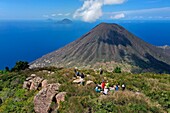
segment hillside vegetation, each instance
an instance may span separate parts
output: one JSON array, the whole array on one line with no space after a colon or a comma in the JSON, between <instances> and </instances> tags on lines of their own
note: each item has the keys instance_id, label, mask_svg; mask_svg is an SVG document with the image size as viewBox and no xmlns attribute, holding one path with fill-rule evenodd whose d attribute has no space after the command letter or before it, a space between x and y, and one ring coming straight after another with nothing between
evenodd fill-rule
<instances>
[{"instance_id":1,"label":"hillside vegetation","mask_svg":"<svg viewBox=\"0 0 170 113\"><path fill-rule=\"evenodd\" d=\"M62 102L57 112L64 113L106 113L110 112L117 113L134 113L141 112L139 113L154 112L152 113L170 112L170 74L160 74L148 73L140 74L120 73L116 73L104 71L103 75L98 75L99 71L89 70L78 70L86 75L85 80L89 80L94 81L95 84L100 84L104 80L108 81L112 85L125 83L127 87L125 91L110 92L107 96L99 93L96 93L94 89L95 85L94 84L90 85L86 85L74 84L72 82L74 77L74 73L73 69L59 68L61 69L55 68L49 67L49 68L26 70L18 72L5 72L1 71L0 78L0 113L7 113L11 112L16 113L34 113L34 105L33 101L34 97L39 91L29 91L22 88L24 80L28 77L33 73L48 80L49 83L60 83L61 85L59 90L62 91L67 92L67 94L64 102ZM50 75L46 74L42 70L54 71L54 74Z\"/></svg>"}]
</instances>

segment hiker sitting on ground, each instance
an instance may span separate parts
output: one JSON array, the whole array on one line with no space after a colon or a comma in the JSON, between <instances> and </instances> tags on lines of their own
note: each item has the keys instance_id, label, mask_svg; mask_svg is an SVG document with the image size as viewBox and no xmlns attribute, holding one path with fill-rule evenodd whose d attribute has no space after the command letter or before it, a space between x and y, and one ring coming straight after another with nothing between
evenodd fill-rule
<instances>
[{"instance_id":1,"label":"hiker sitting on ground","mask_svg":"<svg viewBox=\"0 0 170 113\"><path fill-rule=\"evenodd\" d=\"M80 72L77 71L76 74L76 76L80 76Z\"/></svg>"},{"instance_id":2,"label":"hiker sitting on ground","mask_svg":"<svg viewBox=\"0 0 170 113\"><path fill-rule=\"evenodd\" d=\"M101 87L100 87L97 85L95 89L96 92L99 93L101 92Z\"/></svg>"},{"instance_id":3,"label":"hiker sitting on ground","mask_svg":"<svg viewBox=\"0 0 170 113\"><path fill-rule=\"evenodd\" d=\"M82 72L80 76L82 77L80 78L85 78L85 76Z\"/></svg>"},{"instance_id":4,"label":"hiker sitting on ground","mask_svg":"<svg viewBox=\"0 0 170 113\"><path fill-rule=\"evenodd\" d=\"M122 85L122 91L124 91L126 87L124 83Z\"/></svg>"},{"instance_id":5,"label":"hiker sitting on ground","mask_svg":"<svg viewBox=\"0 0 170 113\"><path fill-rule=\"evenodd\" d=\"M105 86L103 94L106 95L108 94L109 89Z\"/></svg>"},{"instance_id":6,"label":"hiker sitting on ground","mask_svg":"<svg viewBox=\"0 0 170 113\"><path fill-rule=\"evenodd\" d=\"M106 87L107 88L111 87L110 86L109 82L107 80Z\"/></svg>"},{"instance_id":7,"label":"hiker sitting on ground","mask_svg":"<svg viewBox=\"0 0 170 113\"><path fill-rule=\"evenodd\" d=\"M105 82L104 79L101 85L102 90L104 90L105 86Z\"/></svg>"},{"instance_id":8,"label":"hiker sitting on ground","mask_svg":"<svg viewBox=\"0 0 170 113\"><path fill-rule=\"evenodd\" d=\"M119 86L117 85L116 84L115 91L118 91L119 90Z\"/></svg>"}]
</instances>

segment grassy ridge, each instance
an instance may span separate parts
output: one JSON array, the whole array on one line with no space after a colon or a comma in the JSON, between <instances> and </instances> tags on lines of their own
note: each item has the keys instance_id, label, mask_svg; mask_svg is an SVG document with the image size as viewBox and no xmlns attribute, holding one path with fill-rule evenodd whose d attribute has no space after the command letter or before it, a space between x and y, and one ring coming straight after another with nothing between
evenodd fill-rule
<instances>
[{"instance_id":1,"label":"grassy ridge","mask_svg":"<svg viewBox=\"0 0 170 113\"><path fill-rule=\"evenodd\" d=\"M108 80L111 85L120 84L125 83L127 86L127 90L123 92L121 91L110 93L110 95L104 96L94 91L94 85L84 86L73 84L72 82L74 74L73 69L65 69L47 68L47 70L55 72L55 74L49 76L47 73L42 72L43 69L29 70L18 72L0 74L0 98L2 102L0 100L0 112L4 113L13 112L18 112L22 113L26 112L30 113L34 112L33 107L33 101L34 95L38 93L38 91L28 91L21 88L25 79L33 73L37 74L37 76L41 76L49 81L49 83L53 83L57 82L61 83L60 91L67 91L66 101L62 102L58 112L64 113L68 112L70 113L97 112L95 113L122 112L128 113L135 112L142 112L140 113L151 112L157 113L166 112L170 111L170 75L166 74L155 74L151 73L139 74L132 74L126 73L118 74L110 72L106 72L101 76L92 70L80 70L80 71L91 76L85 78L86 81L91 80L98 84L103 80ZM138 90L139 94L135 94Z\"/></svg>"}]
</instances>

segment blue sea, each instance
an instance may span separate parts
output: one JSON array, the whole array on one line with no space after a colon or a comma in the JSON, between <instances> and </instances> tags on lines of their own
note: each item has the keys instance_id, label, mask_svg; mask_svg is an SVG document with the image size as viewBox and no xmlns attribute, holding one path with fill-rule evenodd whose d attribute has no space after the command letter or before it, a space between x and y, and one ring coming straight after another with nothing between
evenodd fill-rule
<instances>
[{"instance_id":1,"label":"blue sea","mask_svg":"<svg viewBox=\"0 0 170 113\"><path fill-rule=\"evenodd\" d=\"M58 24L54 21L46 21L42 20L40 21L36 20L38 21L0 21L0 69L4 69L7 66L11 68L15 65L15 62L20 60L22 61L26 61L31 62L45 54L46 54L60 48L73 41L77 39L89 31L98 24L100 23L100 21L93 23L73 22L73 24L68 25ZM117 23L121 25L131 32L145 41L154 45L160 46L165 45L170 45L170 21L129 21L125 20L127 21L107 21L110 23Z\"/></svg>"}]
</instances>

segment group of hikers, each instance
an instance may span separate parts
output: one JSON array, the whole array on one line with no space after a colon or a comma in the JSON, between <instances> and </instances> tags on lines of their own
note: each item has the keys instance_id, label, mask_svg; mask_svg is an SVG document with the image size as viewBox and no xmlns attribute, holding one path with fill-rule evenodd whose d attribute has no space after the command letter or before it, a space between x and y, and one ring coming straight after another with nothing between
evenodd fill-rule
<instances>
[{"instance_id":1,"label":"group of hikers","mask_svg":"<svg viewBox=\"0 0 170 113\"><path fill-rule=\"evenodd\" d=\"M118 91L120 88L120 86L118 84L113 86L110 86L109 82L107 81L106 83L105 80L103 80L101 84L102 85L96 85L95 90L97 93L104 93L102 94L107 95L109 91L114 92L114 91ZM80 79L82 80L81 83L83 86L85 76L84 73L80 73L77 68L76 66L74 70L75 76L76 77L82 78ZM122 91L124 91L126 87L127 86L123 83L121 86ZM99 74L102 75L103 73L103 71L100 67L99 72Z\"/></svg>"},{"instance_id":2,"label":"group of hikers","mask_svg":"<svg viewBox=\"0 0 170 113\"><path fill-rule=\"evenodd\" d=\"M103 79L103 83L102 81L101 85L97 85L95 89L96 92L99 93L104 93L102 94L107 95L109 91L114 92L114 91L118 91L120 88L120 86L118 84L114 86L110 86L109 82L105 82ZM122 91L124 91L126 87L124 83L121 85Z\"/></svg>"},{"instance_id":3,"label":"group of hikers","mask_svg":"<svg viewBox=\"0 0 170 113\"><path fill-rule=\"evenodd\" d=\"M85 77L84 73L80 73L77 69L77 67L75 67L74 72L75 72L75 76L78 77L78 76L82 78L83 80Z\"/></svg>"}]
</instances>

